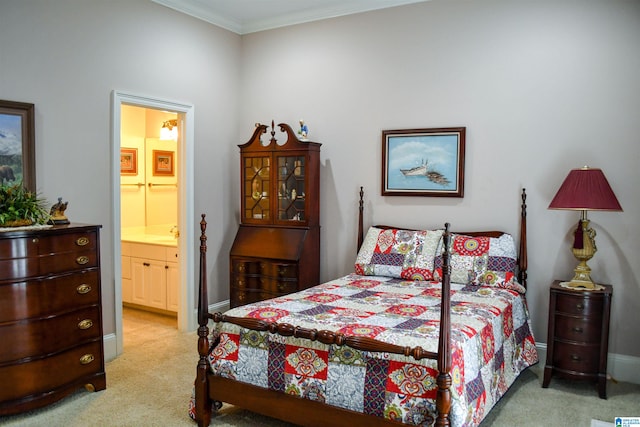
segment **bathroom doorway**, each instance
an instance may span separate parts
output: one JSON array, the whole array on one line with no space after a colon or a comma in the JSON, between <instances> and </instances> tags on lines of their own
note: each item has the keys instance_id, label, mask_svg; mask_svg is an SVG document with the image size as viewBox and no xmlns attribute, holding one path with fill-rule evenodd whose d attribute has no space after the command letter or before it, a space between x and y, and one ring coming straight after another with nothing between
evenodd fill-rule
<instances>
[{"instance_id":1,"label":"bathroom doorway","mask_svg":"<svg viewBox=\"0 0 640 427\"><path fill-rule=\"evenodd\" d=\"M175 312L177 329L184 331L194 330L196 325L194 275L193 263L187 261L194 259L194 236L193 120L193 106L186 104L135 95L114 91L112 100L113 202L113 233L115 290L116 356L123 352L123 301L131 301L131 275L147 275L152 286L168 281L177 285L169 294L155 290L154 295L161 295L165 305L160 311ZM151 259L166 257L151 273L142 273L141 267L136 272L132 271L132 259L140 260L137 249L149 247ZM123 236L131 240L132 234L139 234L133 238L156 240L145 246L134 246L132 255L130 245L121 244ZM169 139L160 136L160 129L166 130L167 124L174 135ZM154 207L147 209L148 203L142 203L146 196L151 197ZM132 116L136 126L144 129L131 129ZM154 300L148 303L152 306L162 303ZM144 269L153 263L143 261ZM168 207L163 211L158 205ZM134 304L143 302L137 299Z\"/></svg>"}]
</instances>

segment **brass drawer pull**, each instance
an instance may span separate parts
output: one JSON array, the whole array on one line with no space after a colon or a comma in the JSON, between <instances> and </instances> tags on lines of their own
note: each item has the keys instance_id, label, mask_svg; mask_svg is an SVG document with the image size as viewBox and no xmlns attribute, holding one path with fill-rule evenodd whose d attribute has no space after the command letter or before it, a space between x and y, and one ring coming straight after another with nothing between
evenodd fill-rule
<instances>
[{"instance_id":1,"label":"brass drawer pull","mask_svg":"<svg viewBox=\"0 0 640 427\"><path fill-rule=\"evenodd\" d=\"M584 332L583 331L583 328L579 327L576 327L572 328L573 332L580 333Z\"/></svg>"},{"instance_id":2,"label":"brass drawer pull","mask_svg":"<svg viewBox=\"0 0 640 427\"><path fill-rule=\"evenodd\" d=\"M78 294L85 294L89 293L92 289L92 288L90 285L86 284L82 284L78 286L77 286L76 290Z\"/></svg>"},{"instance_id":3,"label":"brass drawer pull","mask_svg":"<svg viewBox=\"0 0 640 427\"><path fill-rule=\"evenodd\" d=\"M581 311L582 310L584 309L584 305L581 303L579 303L576 305L576 309Z\"/></svg>"},{"instance_id":4,"label":"brass drawer pull","mask_svg":"<svg viewBox=\"0 0 640 427\"><path fill-rule=\"evenodd\" d=\"M576 362L581 360L580 356L574 354L572 355L571 356L571 360Z\"/></svg>"},{"instance_id":5,"label":"brass drawer pull","mask_svg":"<svg viewBox=\"0 0 640 427\"><path fill-rule=\"evenodd\" d=\"M91 319L84 319L79 322L77 326L78 326L79 329L84 330L91 328L93 325L93 323Z\"/></svg>"},{"instance_id":6,"label":"brass drawer pull","mask_svg":"<svg viewBox=\"0 0 640 427\"><path fill-rule=\"evenodd\" d=\"M245 270L245 266L244 264L240 264L237 266L238 272L244 272Z\"/></svg>"},{"instance_id":7,"label":"brass drawer pull","mask_svg":"<svg viewBox=\"0 0 640 427\"><path fill-rule=\"evenodd\" d=\"M81 256L77 258L76 257L76 262L80 265L84 265L88 263L89 261L89 257L87 256Z\"/></svg>"},{"instance_id":8,"label":"brass drawer pull","mask_svg":"<svg viewBox=\"0 0 640 427\"><path fill-rule=\"evenodd\" d=\"M79 237L76 241L76 245L81 246L86 246L90 241L88 237L84 236L83 237Z\"/></svg>"},{"instance_id":9,"label":"brass drawer pull","mask_svg":"<svg viewBox=\"0 0 640 427\"><path fill-rule=\"evenodd\" d=\"M80 364L85 365L86 365L94 361L95 358L94 358L93 354L84 354L80 359Z\"/></svg>"}]
</instances>

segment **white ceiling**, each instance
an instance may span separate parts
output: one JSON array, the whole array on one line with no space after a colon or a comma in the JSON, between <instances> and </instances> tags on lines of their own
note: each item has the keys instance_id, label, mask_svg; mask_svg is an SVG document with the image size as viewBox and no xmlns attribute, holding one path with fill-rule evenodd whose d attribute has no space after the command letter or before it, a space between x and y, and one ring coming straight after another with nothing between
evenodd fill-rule
<instances>
[{"instance_id":1,"label":"white ceiling","mask_svg":"<svg viewBox=\"0 0 640 427\"><path fill-rule=\"evenodd\" d=\"M203 20L239 34L244 34L307 22L407 4L421 2L429 0L151 0L154 2Z\"/></svg>"}]
</instances>

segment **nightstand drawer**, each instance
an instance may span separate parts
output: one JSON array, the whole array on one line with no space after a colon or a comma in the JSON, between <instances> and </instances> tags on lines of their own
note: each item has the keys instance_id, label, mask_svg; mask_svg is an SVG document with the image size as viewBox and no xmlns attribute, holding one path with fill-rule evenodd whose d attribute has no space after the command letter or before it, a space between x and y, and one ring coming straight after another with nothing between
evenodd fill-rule
<instances>
[{"instance_id":1,"label":"nightstand drawer","mask_svg":"<svg viewBox=\"0 0 640 427\"><path fill-rule=\"evenodd\" d=\"M601 318L579 318L561 315L557 315L555 322L555 337L562 340L567 340L582 343L586 343L599 344L601 337Z\"/></svg>"},{"instance_id":2,"label":"nightstand drawer","mask_svg":"<svg viewBox=\"0 0 640 427\"><path fill-rule=\"evenodd\" d=\"M575 295L558 294L557 301L556 312L580 316L591 316L601 318L602 314L602 298L589 298L582 295Z\"/></svg>"},{"instance_id":3,"label":"nightstand drawer","mask_svg":"<svg viewBox=\"0 0 640 427\"><path fill-rule=\"evenodd\" d=\"M570 344L558 341L554 341L555 348L553 358L553 364L557 369L578 372L583 374L598 373L598 368L599 357L598 350L599 346L578 345Z\"/></svg>"}]
</instances>

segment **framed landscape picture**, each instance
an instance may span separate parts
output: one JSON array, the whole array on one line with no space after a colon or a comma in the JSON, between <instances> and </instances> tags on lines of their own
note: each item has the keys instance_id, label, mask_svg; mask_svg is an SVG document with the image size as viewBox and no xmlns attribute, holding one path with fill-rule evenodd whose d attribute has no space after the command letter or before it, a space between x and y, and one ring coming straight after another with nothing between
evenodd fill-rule
<instances>
[{"instance_id":1,"label":"framed landscape picture","mask_svg":"<svg viewBox=\"0 0 640 427\"><path fill-rule=\"evenodd\" d=\"M382 196L404 196L463 197L464 191L465 127L446 128L391 130L382 130Z\"/></svg>"},{"instance_id":2,"label":"framed landscape picture","mask_svg":"<svg viewBox=\"0 0 640 427\"><path fill-rule=\"evenodd\" d=\"M12 101L0 100L0 184L12 184L22 182L24 187L31 191L36 192L35 146L34 104Z\"/></svg>"}]
</instances>

